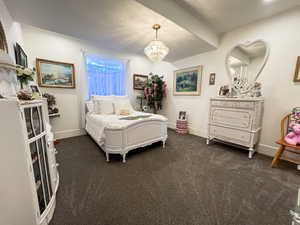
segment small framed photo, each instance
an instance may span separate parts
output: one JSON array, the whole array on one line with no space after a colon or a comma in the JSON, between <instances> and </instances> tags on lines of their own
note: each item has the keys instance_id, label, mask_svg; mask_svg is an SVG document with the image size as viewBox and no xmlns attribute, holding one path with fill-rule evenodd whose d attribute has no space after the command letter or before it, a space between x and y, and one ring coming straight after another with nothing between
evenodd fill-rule
<instances>
[{"instance_id":1,"label":"small framed photo","mask_svg":"<svg viewBox=\"0 0 300 225\"><path fill-rule=\"evenodd\" d=\"M294 82L300 82L300 56L298 56L296 66L294 77Z\"/></svg>"},{"instance_id":2,"label":"small framed photo","mask_svg":"<svg viewBox=\"0 0 300 225\"><path fill-rule=\"evenodd\" d=\"M33 84L29 85L29 86L32 93L32 97L34 98L38 98L42 96L42 95L39 88L36 84Z\"/></svg>"},{"instance_id":3,"label":"small framed photo","mask_svg":"<svg viewBox=\"0 0 300 225\"><path fill-rule=\"evenodd\" d=\"M148 81L148 76L146 75L134 74L133 81L133 89L138 90L144 90L145 87Z\"/></svg>"},{"instance_id":4,"label":"small framed photo","mask_svg":"<svg viewBox=\"0 0 300 225\"><path fill-rule=\"evenodd\" d=\"M215 73L211 73L209 77L209 85L215 85L216 74Z\"/></svg>"},{"instance_id":5,"label":"small framed photo","mask_svg":"<svg viewBox=\"0 0 300 225\"><path fill-rule=\"evenodd\" d=\"M180 110L178 119L181 120L187 120L187 115L186 111L181 111Z\"/></svg>"}]
</instances>

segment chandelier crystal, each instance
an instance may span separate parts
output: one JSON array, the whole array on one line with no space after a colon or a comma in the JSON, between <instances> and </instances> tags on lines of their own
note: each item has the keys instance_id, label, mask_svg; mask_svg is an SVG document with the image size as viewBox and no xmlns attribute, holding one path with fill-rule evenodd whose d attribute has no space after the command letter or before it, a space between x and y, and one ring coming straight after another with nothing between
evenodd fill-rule
<instances>
[{"instance_id":1,"label":"chandelier crystal","mask_svg":"<svg viewBox=\"0 0 300 225\"><path fill-rule=\"evenodd\" d=\"M154 62L158 62L163 60L168 54L169 53L169 49L163 42L158 40L158 30L162 27L158 24L154 24L152 28L156 31L156 38L148 44L144 50L144 52L147 56L148 58Z\"/></svg>"}]
</instances>

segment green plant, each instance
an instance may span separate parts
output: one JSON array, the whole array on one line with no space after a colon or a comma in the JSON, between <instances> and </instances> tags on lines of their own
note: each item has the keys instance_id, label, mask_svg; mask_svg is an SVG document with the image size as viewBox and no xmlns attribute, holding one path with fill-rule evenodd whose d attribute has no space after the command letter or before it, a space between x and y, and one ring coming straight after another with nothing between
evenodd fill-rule
<instances>
[{"instance_id":1,"label":"green plant","mask_svg":"<svg viewBox=\"0 0 300 225\"><path fill-rule=\"evenodd\" d=\"M154 113L157 113L157 111L162 109L162 101L165 96L166 98L166 84L164 80L163 81L163 76L155 75L154 76L151 72L149 75L150 77L148 80L148 81L144 90L144 95L147 100L147 105L152 109Z\"/></svg>"}]
</instances>

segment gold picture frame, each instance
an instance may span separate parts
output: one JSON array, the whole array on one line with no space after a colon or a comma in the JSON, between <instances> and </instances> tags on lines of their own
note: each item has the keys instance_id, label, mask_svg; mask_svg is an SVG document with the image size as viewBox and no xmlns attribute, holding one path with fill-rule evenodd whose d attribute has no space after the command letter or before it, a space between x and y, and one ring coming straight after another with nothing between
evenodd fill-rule
<instances>
[{"instance_id":1,"label":"gold picture frame","mask_svg":"<svg viewBox=\"0 0 300 225\"><path fill-rule=\"evenodd\" d=\"M300 82L300 56L298 56L297 59L296 68L295 69L294 80L292 81L296 82Z\"/></svg>"},{"instance_id":2,"label":"gold picture frame","mask_svg":"<svg viewBox=\"0 0 300 225\"><path fill-rule=\"evenodd\" d=\"M56 61L37 58L36 61L38 83L40 87L53 88L75 88L75 69L74 64L70 63L60 62Z\"/></svg>"},{"instance_id":3,"label":"gold picture frame","mask_svg":"<svg viewBox=\"0 0 300 225\"><path fill-rule=\"evenodd\" d=\"M203 66L199 65L199 66L192 67L178 70L174 71L173 86L173 95L178 96L198 96L201 94L202 76Z\"/></svg>"}]
</instances>

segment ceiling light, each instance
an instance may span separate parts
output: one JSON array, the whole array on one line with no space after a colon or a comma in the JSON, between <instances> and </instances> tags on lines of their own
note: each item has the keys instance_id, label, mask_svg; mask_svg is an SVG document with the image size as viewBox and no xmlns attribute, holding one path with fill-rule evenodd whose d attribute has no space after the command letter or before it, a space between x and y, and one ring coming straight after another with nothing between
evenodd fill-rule
<instances>
[{"instance_id":1,"label":"ceiling light","mask_svg":"<svg viewBox=\"0 0 300 225\"><path fill-rule=\"evenodd\" d=\"M169 48L161 41L158 40L158 30L162 27L158 24L154 24L152 28L155 30L156 34L156 38L148 44L144 50L144 52L147 56L148 58L154 62L158 62L163 60L169 52Z\"/></svg>"},{"instance_id":2,"label":"ceiling light","mask_svg":"<svg viewBox=\"0 0 300 225\"><path fill-rule=\"evenodd\" d=\"M274 1L275 0L264 0L262 1L266 4L268 4Z\"/></svg>"}]
</instances>

